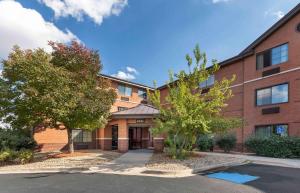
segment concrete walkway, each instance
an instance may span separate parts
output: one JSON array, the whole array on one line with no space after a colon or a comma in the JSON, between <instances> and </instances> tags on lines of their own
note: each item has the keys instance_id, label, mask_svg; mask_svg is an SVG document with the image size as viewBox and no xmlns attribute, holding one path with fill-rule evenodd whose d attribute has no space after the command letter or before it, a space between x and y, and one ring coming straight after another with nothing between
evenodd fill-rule
<instances>
[{"instance_id":1,"label":"concrete walkway","mask_svg":"<svg viewBox=\"0 0 300 193\"><path fill-rule=\"evenodd\" d=\"M129 151L123 155L116 159L111 162L102 164L97 167L93 167L89 169L94 172L105 173L117 174L132 175L136 175L140 174L146 169L145 165L150 159L153 153L153 151L151 150L142 149L138 150L133 150Z\"/></svg>"},{"instance_id":2,"label":"concrete walkway","mask_svg":"<svg viewBox=\"0 0 300 193\"><path fill-rule=\"evenodd\" d=\"M201 152L201 154L212 155L218 155L223 156L234 157L244 159L252 162L258 164L268 165L285 167L298 168L300 168L300 159L290 159L274 158L258 156L241 154L230 154L224 153L206 152Z\"/></svg>"}]
</instances>

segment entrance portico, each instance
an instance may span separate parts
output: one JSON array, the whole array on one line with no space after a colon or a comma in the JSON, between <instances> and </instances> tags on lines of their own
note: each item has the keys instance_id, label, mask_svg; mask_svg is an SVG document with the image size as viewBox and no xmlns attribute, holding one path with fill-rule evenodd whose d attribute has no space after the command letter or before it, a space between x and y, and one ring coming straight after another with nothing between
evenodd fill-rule
<instances>
[{"instance_id":1,"label":"entrance portico","mask_svg":"<svg viewBox=\"0 0 300 193\"><path fill-rule=\"evenodd\" d=\"M157 109L152 106L145 104L141 104L137 106L126 110L125 110L112 113L111 120L105 128L98 130L98 143L101 149L108 150L116 149L121 152L125 152L129 149L144 149L153 148L157 151L162 151L162 147L160 147L163 140L160 140L163 138L153 138L153 137L150 131L153 126L153 120L159 112Z\"/></svg>"}]
</instances>

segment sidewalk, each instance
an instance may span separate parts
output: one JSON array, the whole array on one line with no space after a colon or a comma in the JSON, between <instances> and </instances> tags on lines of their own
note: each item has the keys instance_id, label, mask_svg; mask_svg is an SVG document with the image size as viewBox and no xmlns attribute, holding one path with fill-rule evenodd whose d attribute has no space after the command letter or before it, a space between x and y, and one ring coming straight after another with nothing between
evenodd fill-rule
<instances>
[{"instance_id":1,"label":"sidewalk","mask_svg":"<svg viewBox=\"0 0 300 193\"><path fill-rule=\"evenodd\" d=\"M154 151L150 150L143 149L141 150L133 150L129 151L118 158L110 162L102 164L96 167L91 167L90 170L94 172L105 173L119 174L130 175L137 175L141 173L141 172L145 170L145 166L148 162L150 159Z\"/></svg>"},{"instance_id":2,"label":"sidewalk","mask_svg":"<svg viewBox=\"0 0 300 193\"><path fill-rule=\"evenodd\" d=\"M201 154L208 155L216 155L223 156L234 157L244 159L252 162L257 164L261 164L268 165L285 167L300 168L300 159L290 159L274 158L258 156L251 155L237 154L224 153L206 152L201 152Z\"/></svg>"}]
</instances>

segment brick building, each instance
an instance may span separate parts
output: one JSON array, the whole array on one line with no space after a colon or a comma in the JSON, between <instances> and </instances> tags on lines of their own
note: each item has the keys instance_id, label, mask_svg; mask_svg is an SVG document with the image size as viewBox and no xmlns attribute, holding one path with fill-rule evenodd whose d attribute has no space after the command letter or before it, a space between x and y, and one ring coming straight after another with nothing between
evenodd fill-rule
<instances>
[{"instance_id":1,"label":"brick building","mask_svg":"<svg viewBox=\"0 0 300 193\"><path fill-rule=\"evenodd\" d=\"M221 69L207 81L199 86L208 88L213 84L215 80L220 80L224 77L230 78L234 73L237 77L231 88L235 96L228 101L228 105L223 111L224 116L237 117L243 117L246 122L245 126L236 130L236 134L238 139L239 149L242 150L242 144L251 134L268 136L272 134L295 136L300 136L300 20L300 3L258 38L239 54L231 58L220 63ZM156 147L158 150L162 145L163 137L153 138L149 132L152 125L152 120L158 112L152 107L142 103L146 96L145 89L153 90L153 88L143 85L127 81L104 75L102 76L111 80L113 89L114 87L118 94L118 98L112 108L112 115L111 120L105 129L99 129L92 133L86 132L79 130L74 130L75 142L75 149L86 148L117 149L121 151L126 151L131 148L139 148ZM38 143L42 145L44 150L62 149L66 144L67 140L67 132L62 128L61 130L47 129L41 132L35 133L35 138ZM162 103L168 94L166 85L157 88L160 90Z\"/></svg>"}]
</instances>

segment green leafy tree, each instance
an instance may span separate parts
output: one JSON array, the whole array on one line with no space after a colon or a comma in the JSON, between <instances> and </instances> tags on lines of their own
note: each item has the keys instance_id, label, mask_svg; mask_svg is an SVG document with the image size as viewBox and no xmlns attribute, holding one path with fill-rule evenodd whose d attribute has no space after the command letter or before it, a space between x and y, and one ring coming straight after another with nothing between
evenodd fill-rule
<instances>
[{"instance_id":1,"label":"green leafy tree","mask_svg":"<svg viewBox=\"0 0 300 193\"><path fill-rule=\"evenodd\" d=\"M226 105L226 101L233 96L229 85L235 80L235 75L230 79L223 78L221 81L215 81L214 85L204 94L202 94L203 89L199 87L200 83L207 80L212 75L216 73L219 69L218 64L214 60L211 68L206 67L207 60L205 54L200 52L199 46L197 45L193 52L195 61L194 63L191 56L187 55L186 58L188 66L188 72L182 70L176 75L170 71L170 78L168 86L169 95L166 98L167 105L161 103L160 93L158 89L153 93L149 93L151 102L160 110L160 114L155 121L155 126L152 130L154 135L163 134L167 134L169 140L171 144L169 150L173 158L185 158L192 149L193 144L195 144L197 137L202 134L207 134L215 132L223 132L230 128L235 128L241 124L241 120L236 118L226 118L222 116L221 111Z\"/></svg>"},{"instance_id":2,"label":"green leafy tree","mask_svg":"<svg viewBox=\"0 0 300 193\"><path fill-rule=\"evenodd\" d=\"M69 45L59 43L49 42L53 50L51 54L47 53L42 49L30 50L22 50L18 47L15 47L7 59L3 61L3 76L0 80L0 87L1 97L0 101L1 115L4 122L9 123L13 128L27 130L31 130L39 125L57 127L63 124L67 129L68 133L69 149L70 153L74 151L72 133L72 129L78 128L92 131L97 128L104 126L109 115L109 111L115 99L116 95L114 91L109 87L109 82L103 79L98 76L102 66L98 52L90 49L74 41Z\"/></svg>"}]
</instances>

